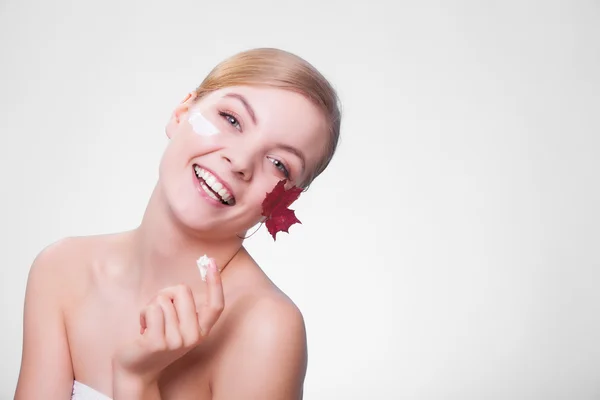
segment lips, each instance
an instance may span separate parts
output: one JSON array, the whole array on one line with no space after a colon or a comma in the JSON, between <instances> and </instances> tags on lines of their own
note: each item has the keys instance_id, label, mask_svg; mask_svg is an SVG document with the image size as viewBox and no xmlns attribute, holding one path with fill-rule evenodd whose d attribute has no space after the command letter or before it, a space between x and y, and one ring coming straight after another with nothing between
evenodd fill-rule
<instances>
[{"instance_id":1,"label":"lips","mask_svg":"<svg viewBox=\"0 0 600 400\"><path fill-rule=\"evenodd\" d=\"M211 198L225 205L231 206L235 204L235 198L231 190L228 185L212 172L198 165L194 165L194 172L200 184L201 189Z\"/></svg>"}]
</instances>

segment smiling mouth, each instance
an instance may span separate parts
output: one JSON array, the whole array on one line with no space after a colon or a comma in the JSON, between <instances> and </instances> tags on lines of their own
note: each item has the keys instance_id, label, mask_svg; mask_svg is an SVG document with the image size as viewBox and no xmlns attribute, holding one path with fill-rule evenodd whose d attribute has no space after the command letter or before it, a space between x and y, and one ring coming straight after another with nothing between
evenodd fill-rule
<instances>
[{"instance_id":1,"label":"smiling mouth","mask_svg":"<svg viewBox=\"0 0 600 400\"><path fill-rule=\"evenodd\" d=\"M194 170L201 187L206 193L210 197L220 202L225 205L231 206L235 205L235 199L232 193L210 172L197 165L194 165Z\"/></svg>"}]
</instances>

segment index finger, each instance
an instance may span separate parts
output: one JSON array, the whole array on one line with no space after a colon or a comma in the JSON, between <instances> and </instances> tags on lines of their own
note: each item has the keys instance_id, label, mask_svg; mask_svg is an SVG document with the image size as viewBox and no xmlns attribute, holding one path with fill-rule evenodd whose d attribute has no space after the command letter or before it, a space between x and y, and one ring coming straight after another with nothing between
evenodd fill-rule
<instances>
[{"instance_id":1,"label":"index finger","mask_svg":"<svg viewBox=\"0 0 600 400\"><path fill-rule=\"evenodd\" d=\"M207 276L207 288L206 301L202 306L199 312L199 323L202 335L206 336L212 328L220 316L224 308L224 295L221 277L216 265L214 259L210 259Z\"/></svg>"}]
</instances>

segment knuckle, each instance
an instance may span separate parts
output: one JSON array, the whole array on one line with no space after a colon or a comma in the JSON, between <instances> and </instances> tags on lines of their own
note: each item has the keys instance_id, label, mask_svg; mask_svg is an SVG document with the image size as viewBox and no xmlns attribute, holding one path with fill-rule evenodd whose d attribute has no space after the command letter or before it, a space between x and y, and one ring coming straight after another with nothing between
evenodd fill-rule
<instances>
[{"instance_id":1,"label":"knuckle","mask_svg":"<svg viewBox=\"0 0 600 400\"><path fill-rule=\"evenodd\" d=\"M188 285L184 284L178 284L175 288L175 292L180 295L184 294L191 293L191 290Z\"/></svg>"},{"instance_id":2,"label":"knuckle","mask_svg":"<svg viewBox=\"0 0 600 400\"><path fill-rule=\"evenodd\" d=\"M224 308L222 303L213 303L209 305L209 308L210 312L217 314L220 314L223 310Z\"/></svg>"},{"instance_id":3,"label":"knuckle","mask_svg":"<svg viewBox=\"0 0 600 400\"><path fill-rule=\"evenodd\" d=\"M151 352L162 352L168 349L166 341L157 339L151 342L149 347Z\"/></svg>"},{"instance_id":4,"label":"knuckle","mask_svg":"<svg viewBox=\"0 0 600 400\"><path fill-rule=\"evenodd\" d=\"M170 338L169 337L168 344L169 349L174 350L181 348L183 345L183 339L180 337L182 336L174 336Z\"/></svg>"},{"instance_id":5,"label":"knuckle","mask_svg":"<svg viewBox=\"0 0 600 400\"><path fill-rule=\"evenodd\" d=\"M219 309L215 306L211 304L206 307L205 316L213 315L219 312Z\"/></svg>"},{"instance_id":6,"label":"knuckle","mask_svg":"<svg viewBox=\"0 0 600 400\"><path fill-rule=\"evenodd\" d=\"M157 300L160 302L164 302L169 300L169 298L167 294L166 293L162 293L157 295Z\"/></svg>"},{"instance_id":7,"label":"knuckle","mask_svg":"<svg viewBox=\"0 0 600 400\"><path fill-rule=\"evenodd\" d=\"M161 299L161 295L158 295L154 296L148 305L148 309L149 311L153 309L153 308L160 307Z\"/></svg>"},{"instance_id":8,"label":"knuckle","mask_svg":"<svg viewBox=\"0 0 600 400\"><path fill-rule=\"evenodd\" d=\"M159 295L157 299L157 304L161 307L169 306L172 302L169 296L165 295Z\"/></svg>"},{"instance_id":9,"label":"knuckle","mask_svg":"<svg viewBox=\"0 0 600 400\"><path fill-rule=\"evenodd\" d=\"M200 339L201 337L200 332L197 330L187 334L184 340L183 346L187 347L191 347L195 345Z\"/></svg>"}]
</instances>

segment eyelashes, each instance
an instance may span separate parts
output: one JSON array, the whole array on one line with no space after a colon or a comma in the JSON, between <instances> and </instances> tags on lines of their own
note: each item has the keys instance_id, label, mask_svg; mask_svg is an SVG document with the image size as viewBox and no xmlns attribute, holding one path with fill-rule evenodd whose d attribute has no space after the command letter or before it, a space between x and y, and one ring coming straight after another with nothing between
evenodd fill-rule
<instances>
[{"instance_id":1,"label":"eyelashes","mask_svg":"<svg viewBox=\"0 0 600 400\"><path fill-rule=\"evenodd\" d=\"M223 111L219 111L219 115L224 118L227 123L232 126L239 131L243 131L243 127L240 119L235 113Z\"/></svg>"},{"instance_id":2,"label":"eyelashes","mask_svg":"<svg viewBox=\"0 0 600 400\"><path fill-rule=\"evenodd\" d=\"M243 132L243 125L239 116L231 111L218 111L218 113L226 122L240 132ZM290 169L289 169L284 162L274 158L269 157L269 161L274 165L278 172L280 172L285 178L289 180L291 175Z\"/></svg>"},{"instance_id":3,"label":"eyelashes","mask_svg":"<svg viewBox=\"0 0 600 400\"><path fill-rule=\"evenodd\" d=\"M290 171L282 161L276 159L270 158L271 163L281 172L282 172L284 176L286 179L290 179Z\"/></svg>"}]
</instances>

